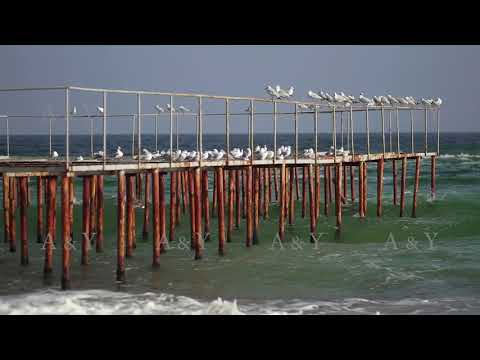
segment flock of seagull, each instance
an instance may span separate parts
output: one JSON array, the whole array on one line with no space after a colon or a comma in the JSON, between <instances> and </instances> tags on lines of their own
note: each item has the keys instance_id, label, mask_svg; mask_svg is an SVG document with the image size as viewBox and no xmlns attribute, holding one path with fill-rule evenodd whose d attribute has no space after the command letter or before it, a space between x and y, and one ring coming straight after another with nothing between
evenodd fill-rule
<instances>
[{"instance_id":1,"label":"flock of seagull","mask_svg":"<svg viewBox=\"0 0 480 360\"><path fill-rule=\"evenodd\" d=\"M180 149L171 151L166 150L151 152L147 149L143 147L140 159L144 161L167 161L180 162L199 161L200 157L204 161L221 161L227 158L231 160L248 160L252 159L259 160L271 160L275 159L280 160L291 158L293 157L292 148L290 145L282 145L277 149L276 156L274 151L268 149L266 145L261 146L257 145L253 152L249 147L245 149L237 148L232 149L228 155L226 151L222 149L215 149L202 152L183 150ZM349 155L349 151L341 148L334 151L333 145L328 152L317 152L317 156L331 156L335 154L338 156ZM303 150L303 157L309 159L315 159L315 152L313 148ZM124 153L119 145L116 151L111 157L118 160L124 158ZM105 153L101 150L94 153L94 159L103 159ZM60 156L56 151L53 151L51 158L56 159ZM79 161L84 161L83 156L79 156L74 160ZM134 155L131 159L138 160L138 156Z\"/></svg>"},{"instance_id":2,"label":"flock of seagull","mask_svg":"<svg viewBox=\"0 0 480 360\"><path fill-rule=\"evenodd\" d=\"M200 157L204 161L219 161L228 158L234 160L248 160L252 158L259 160L271 160L275 158L281 160L286 159L292 156L292 147L283 145L277 149L277 153L268 149L266 145L261 146L257 145L253 152L250 148L243 149L235 148L228 153L222 149L215 149L203 152L183 150L178 149L173 151L165 150L152 152L144 148L142 151L141 159L145 161L157 160L158 161L173 161L177 162L190 161L199 161ZM438 98L417 100L411 96L393 96L389 94L385 96L382 95L371 98L366 97L362 91L357 99L351 95L346 95L342 90L340 93L334 92L333 96L326 92L322 91L316 92L309 90L307 94L309 98L330 106L337 106L350 107L354 104L362 104L368 106L396 106L400 105L409 106L415 106L421 104L427 107L440 107L442 103L442 99ZM292 98L294 94L294 87L290 86L288 90L284 90L278 84L274 87L267 85L265 89L272 99L278 99L280 100ZM303 158L313 159L316 156L349 155L349 151L342 148L335 150L333 145L328 152L316 152L311 148L303 150ZM178 112L185 113L190 111L187 107L180 106L176 109L169 104L166 104L166 109L156 104L155 109L160 113L167 112ZM113 159L121 159L125 156L119 145L116 151L113 155ZM317 105L297 104L300 109L314 109ZM94 159L104 159L104 152L101 150L94 153ZM54 150L51 155L51 159L57 159L60 155ZM84 161L83 156L78 156L75 161ZM103 107L96 107L100 113L104 112ZM76 107L73 107L72 113L77 114ZM138 159L138 156L134 155L132 159Z\"/></svg>"},{"instance_id":3,"label":"flock of seagull","mask_svg":"<svg viewBox=\"0 0 480 360\"><path fill-rule=\"evenodd\" d=\"M411 106L422 104L428 107L439 107L442 103L442 98L429 99L421 98L421 100L417 100L411 96L407 96L403 97L399 96L395 97L389 94L387 95L373 96L373 98L366 97L362 91L357 99L352 95L346 95L343 91L339 93L335 92L333 96L326 92L322 91L316 92L310 90L306 93L310 98L324 103L331 106L339 106L349 107L353 104L363 104L369 106L383 106L387 105L394 106L400 105ZM282 89L279 85L272 87L271 85L267 85L265 89L272 99L288 99L292 97L294 93L294 87L292 86L287 90ZM314 108L314 105L297 104L302 109L309 109Z\"/></svg>"}]
</instances>

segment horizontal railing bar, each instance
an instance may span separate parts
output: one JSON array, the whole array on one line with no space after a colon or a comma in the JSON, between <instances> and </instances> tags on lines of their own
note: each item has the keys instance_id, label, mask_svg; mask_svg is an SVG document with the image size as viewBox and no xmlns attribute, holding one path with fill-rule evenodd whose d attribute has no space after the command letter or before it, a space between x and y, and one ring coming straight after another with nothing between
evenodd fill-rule
<instances>
[{"instance_id":1,"label":"horizontal railing bar","mask_svg":"<svg viewBox=\"0 0 480 360\"><path fill-rule=\"evenodd\" d=\"M65 114L59 115L0 115L0 118L7 118L5 117L14 118L57 118L61 119L65 118ZM162 113L142 113L141 117L170 116L170 112L166 112ZM70 115L70 118L103 118L103 115L99 114L93 115ZM135 112L130 114L115 114L107 115L108 118L121 117L128 117L137 116ZM202 113L202 116L225 116L225 113ZM229 115L238 116L248 116L251 114L243 111L238 113L229 113ZM426 108L400 108L399 106L398 110L409 110L422 111ZM183 113L179 112L176 114L183 116L197 116L197 113ZM254 115L273 115L273 112L254 112ZM294 115L294 112L277 112L277 115ZM336 108L334 112L350 112L350 109L340 109ZM301 111L297 114L314 114L314 111ZM369 108L369 111L381 111L381 107ZM352 111L357 112L365 111L365 109L356 108L352 108ZM331 113L334 111L317 111L317 113ZM393 110L397 108L384 108L384 110Z\"/></svg>"},{"instance_id":2,"label":"horizontal railing bar","mask_svg":"<svg viewBox=\"0 0 480 360\"><path fill-rule=\"evenodd\" d=\"M0 88L0 92L5 92L24 91L33 91L52 90L64 90L68 88L68 86L59 86L55 87L41 87L21 88Z\"/></svg>"}]
</instances>

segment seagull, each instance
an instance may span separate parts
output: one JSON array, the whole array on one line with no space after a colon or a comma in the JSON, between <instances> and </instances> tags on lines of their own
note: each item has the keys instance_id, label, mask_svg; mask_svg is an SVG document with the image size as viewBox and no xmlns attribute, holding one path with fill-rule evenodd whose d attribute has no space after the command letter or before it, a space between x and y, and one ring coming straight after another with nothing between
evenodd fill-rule
<instances>
[{"instance_id":1,"label":"seagull","mask_svg":"<svg viewBox=\"0 0 480 360\"><path fill-rule=\"evenodd\" d=\"M345 97L340 94L337 94L335 91L334 96L334 101L337 103L341 103L346 101Z\"/></svg>"},{"instance_id":2,"label":"seagull","mask_svg":"<svg viewBox=\"0 0 480 360\"><path fill-rule=\"evenodd\" d=\"M405 97L405 98L409 103L411 105L415 105L413 106L417 105L417 104L416 100L412 97L408 96L410 97Z\"/></svg>"},{"instance_id":3,"label":"seagull","mask_svg":"<svg viewBox=\"0 0 480 360\"><path fill-rule=\"evenodd\" d=\"M364 96L362 91L359 96L359 100L360 102L368 105L372 104L372 99L370 99Z\"/></svg>"},{"instance_id":4,"label":"seagull","mask_svg":"<svg viewBox=\"0 0 480 360\"><path fill-rule=\"evenodd\" d=\"M441 98L437 98L433 101L432 105L437 106L437 107L441 105L442 104L442 100Z\"/></svg>"},{"instance_id":5,"label":"seagull","mask_svg":"<svg viewBox=\"0 0 480 360\"><path fill-rule=\"evenodd\" d=\"M280 96L276 90L269 85L264 89L268 92L267 93L273 98L271 99L275 98L279 99L280 97Z\"/></svg>"},{"instance_id":6,"label":"seagull","mask_svg":"<svg viewBox=\"0 0 480 360\"><path fill-rule=\"evenodd\" d=\"M293 96L294 92L294 87L292 86L290 86L289 90L287 92L289 96L289 97Z\"/></svg>"},{"instance_id":7,"label":"seagull","mask_svg":"<svg viewBox=\"0 0 480 360\"><path fill-rule=\"evenodd\" d=\"M310 98L317 100L323 100L324 98L316 93L310 90L309 89L308 93L307 93Z\"/></svg>"},{"instance_id":8,"label":"seagull","mask_svg":"<svg viewBox=\"0 0 480 360\"><path fill-rule=\"evenodd\" d=\"M76 159L76 161L82 161L85 159L81 156L78 156Z\"/></svg>"},{"instance_id":9,"label":"seagull","mask_svg":"<svg viewBox=\"0 0 480 360\"><path fill-rule=\"evenodd\" d=\"M71 115L76 115L77 114L77 110L76 106L73 106L71 113Z\"/></svg>"},{"instance_id":10,"label":"seagull","mask_svg":"<svg viewBox=\"0 0 480 360\"><path fill-rule=\"evenodd\" d=\"M155 105L155 108L157 111L162 113L165 112L164 108L160 107L159 105Z\"/></svg>"},{"instance_id":11,"label":"seagull","mask_svg":"<svg viewBox=\"0 0 480 360\"><path fill-rule=\"evenodd\" d=\"M433 102L433 100L431 99L426 99L422 98L421 100L422 104L426 105L427 106L431 106Z\"/></svg>"},{"instance_id":12,"label":"seagull","mask_svg":"<svg viewBox=\"0 0 480 360\"><path fill-rule=\"evenodd\" d=\"M104 112L104 108L100 106L97 106L97 110L101 113L103 114Z\"/></svg>"},{"instance_id":13,"label":"seagull","mask_svg":"<svg viewBox=\"0 0 480 360\"><path fill-rule=\"evenodd\" d=\"M390 105L390 102L386 96L381 96L379 97L381 101L382 106L383 105Z\"/></svg>"},{"instance_id":14,"label":"seagull","mask_svg":"<svg viewBox=\"0 0 480 360\"><path fill-rule=\"evenodd\" d=\"M153 157L153 154L146 149L143 149L144 155L144 160L149 161L151 161Z\"/></svg>"},{"instance_id":15,"label":"seagull","mask_svg":"<svg viewBox=\"0 0 480 360\"><path fill-rule=\"evenodd\" d=\"M277 85L276 88L277 93L278 93L281 98L288 98L292 95L290 95L289 92L285 91L286 90L281 89L279 85ZM292 89L292 93L293 95L293 91Z\"/></svg>"},{"instance_id":16,"label":"seagull","mask_svg":"<svg viewBox=\"0 0 480 360\"><path fill-rule=\"evenodd\" d=\"M375 104L378 105L382 105L382 101L381 97L374 96L373 99Z\"/></svg>"},{"instance_id":17,"label":"seagull","mask_svg":"<svg viewBox=\"0 0 480 360\"><path fill-rule=\"evenodd\" d=\"M121 159L123 156L124 155L122 151L121 152L121 148L122 147L118 146L115 154L115 158L117 159Z\"/></svg>"},{"instance_id":18,"label":"seagull","mask_svg":"<svg viewBox=\"0 0 480 360\"><path fill-rule=\"evenodd\" d=\"M59 154L55 151L53 151L51 156L54 160L55 159L59 157Z\"/></svg>"},{"instance_id":19,"label":"seagull","mask_svg":"<svg viewBox=\"0 0 480 360\"><path fill-rule=\"evenodd\" d=\"M392 96L393 95L388 94L387 97L391 104L398 104L401 102Z\"/></svg>"},{"instance_id":20,"label":"seagull","mask_svg":"<svg viewBox=\"0 0 480 360\"><path fill-rule=\"evenodd\" d=\"M407 99L403 97L397 97L397 99L401 104L405 105L409 105L409 103Z\"/></svg>"},{"instance_id":21,"label":"seagull","mask_svg":"<svg viewBox=\"0 0 480 360\"><path fill-rule=\"evenodd\" d=\"M99 151L94 153L93 156L94 154L94 158L103 158L104 154L103 151L99 150Z\"/></svg>"},{"instance_id":22,"label":"seagull","mask_svg":"<svg viewBox=\"0 0 480 360\"><path fill-rule=\"evenodd\" d=\"M187 108L183 106L179 106L179 107L178 109L182 112L188 112L191 111Z\"/></svg>"},{"instance_id":23,"label":"seagull","mask_svg":"<svg viewBox=\"0 0 480 360\"><path fill-rule=\"evenodd\" d=\"M172 106L170 104L166 104L167 110L170 112L174 112L176 111L174 107L170 107Z\"/></svg>"},{"instance_id":24,"label":"seagull","mask_svg":"<svg viewBox=\"0 0 480 360\"><path fill-rule=\"evenodd\" d=\"M324 93L324 96L325 100L326 100L331 103L335 102L334 101L334 98L330 95L328 93Z\"/></svg>"}]
</instances>

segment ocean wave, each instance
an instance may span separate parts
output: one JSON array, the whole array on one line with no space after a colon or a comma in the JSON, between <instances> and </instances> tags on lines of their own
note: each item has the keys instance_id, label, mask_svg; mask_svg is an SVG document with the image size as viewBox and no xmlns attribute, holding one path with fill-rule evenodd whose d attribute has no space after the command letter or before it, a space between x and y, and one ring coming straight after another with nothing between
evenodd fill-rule
<instances>
[{"instance_id":1,"label":"ocean wave","mask_svg":"<svg viewBox=\"0 0 480 360\"><path fill-rule=\"evenodd\" d=\"M476 313L480 312L480 300L473 298L459 298L431 299L409 298L397 300L376 300L360 298L348 298L334 301L304 300L297 299L289 300L244 301L241 305L237 305L237 300L227 301L220 298L209 302L196 300L185 296L178 296L162 293L158 294L154 293L133 294L100 290L74 291L63 292L55 290L45 290L31 293L19 295L0 296L0 314L21 315L42 315L57 314L80 315L101 315L122 314L143 315L156 314L179 315L241 315L248 314L271 315L346 314L368 314L372 315L391 314L432 314L465 312Z\"/></svg>"},{"instance_id":2,"label":"ocean wave","mask_svg":"<svg viewBox=\"0 0 480 360\"><path fill-rule=\"evenodd\" d=\"M440 153L439 158L449 159L450 158L464 159L475 158L480 158L480 154L475 154L461 153L459 154L441 154Z\"/></svg>"}]
</instances>

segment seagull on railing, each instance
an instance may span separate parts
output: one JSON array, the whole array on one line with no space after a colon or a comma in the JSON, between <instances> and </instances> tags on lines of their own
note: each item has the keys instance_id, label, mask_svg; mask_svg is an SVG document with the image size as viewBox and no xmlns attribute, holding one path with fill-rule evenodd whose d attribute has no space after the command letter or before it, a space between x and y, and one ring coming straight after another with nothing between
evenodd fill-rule
<instances>
[{"instance_id":1,"label":"seagull on railing","mask_svg":"<svg viewBox=\"0 0 480 360\"><path fill-rule=\"evenodd\" d=\"M314 92L310 90L309 90L307 94L310 98L317 100L324 100L323 97Z\"/></svg>"},{"instance_id":2,"label":"seagull on railing","mask_svg":"<svg viewBox=\"0 0 480 360\"><path fill-rule=\"evenodd\" d=\"M426 106L431 106L433 102L433 100L431 99L426 99L422 98L421 100L422 104L424 104Z\"/></svg>"},{"instance_id":3,"label":"seagull on railing","mask_svg":"<svg viewBox=\"0 0 480 360\"><path fill-rule=\"evenodd\" d=\"M76 115L77 114L77 110L76 106L73 106L71 113L71 115Z\"/></svg>"},{"instance_id":4,"label":"seagull on railing","mask_svg":"<svg viewBox=\"0 0 480 360\"><path fill-rule=\"evenodd\" d=\"M104 154L104 152L100 150L97 152L96 152L93 154L94 158L103 158Z\"/></svg>"},{"instance_id":5,"label":"seagull on railing","mask_svg":"<svg viewBox=\"0 0 480 360\"><path fill-rule=\"evenodd\" d=\"M284 98L286 99L292 96L293 94L294 89L292 85L288 91L283 90L278 84L276 87L276 91L280 98Z\"/></svg>"},{"instance_id":6,"label":"seagull on railing","mask_svg":"<svg viewBox=\"0 0 480 360\"><path fill-rule=\"evenodd\" d=\"M166 104L167 110L170 112L174 112L177 110L169 104Z\"/></svg>"},{"instance_id":7,"label":"seagull on railing","mask_svg":"<svg viewBox=\"0 0 480 360\"><path fill-rule=\"evenodd\" d=\"M164 108L160 107L159 105L155 105L155 109L159 112L161 113L165 112Z\"/></svg>"},{"instance_id":8,"label":"seagull on railing","mask_svg":"<svg viewBox=\"0 0 480 360\"><path fill-rule=\"evenodd\" d=\"M83 156L78 156L77 158L76 156L76 161L83 161L84 160Z\"/></svg>"},{"instance_id":9,"label":"seagull on railing","mask_svg":"<svg viewBox=\"0 0 480 360\"><path fill-rule=\"evenodd\" d=\"M183 113L191 111L189 109L183 106L179 106L178 109L179 110Z\"/></svg>"},{"instance_id":10,"label":"seagull on railing","mask_svg":"<svg viewBox=\"0 0 480 360\"><path fill-rule=\"evenodd\" d=\"M370 99L364 96L362 91L359 96L359 101L364 104L368 105L372 105L373 103L372 99Z\"/></svg>"},{"instance_id":11,"label":"seagull on railing","mask_svg":"<svg viewBox=\"0 0 480 360\"><path fill-rule=\"evenodd\" d=\"M382 105L382 102L381 97L375 96L373 96L373 100L376 105Z\"/></svg>"},{"instance_id":12,"label":"seagull on railing","mask_svg":"<svg viewBox=\"0 0 480 360\"><path fill-rule=\"evenodd\" d=\"M269 85L265 88L265 89L268 94L272 97L272 101L274 97L275 98L279 99L281 98L277 91L274 88Z\"/></svg>"},{"instance_id":13,"label":"seagull on railing","mask_svg":"<svg viewBox=\"0 0 480 360\"><path fill-rule=\"evenodd\" d=\"M379 97L381 101L382 106L383 105L390 105L390 102L386 96L381 96Z\"/></svg>"},{"instance_id":14,"label":"seagull on railing","mask_svg":"<svg viewBox=\"0 0 480 360\"><path fill-rule=\"evenodd\" d=\"M432 105L439 107L442 103L442 99L441 98L437 98L433 101Z\"/></svg>"},{"instance_id":15,"label":"seagull on railing","mask_svg":"<svg viewBox=\"0 0 480 360\"><path fill-rule=\"evenodd\" d=\"M392 105L395 104L399 104L400 102L401 101L397 100L398 99L389 94L387 94L387 97L390 102Z\"/></svg>"},{"instance_id":16,"label":"seagull on railing","mask_svg":"<svg viewBox=\"0 0 480 360\"><path fill-rule=\"evenodd\" d=\"M153 154L146 149L145 148L142 150L144 154L143 159L147 161L149 161L153 159Z\"/></svg>"},{"instance_id":17,"label":"seagull on railing","mask_svg":"<svg viewBox=\"0 0 480 360\"><path fill-rule=\"evenodd\" d=\"M406 98L402 97L397 97L397 99L400 103L404 105L408 105L410 104Z\"/></svg>"},{"instance_id":18,"label":"seagull on railing","mask_svg":"<svg viewBox=\"0 0 480 360\"><path fill-rule=\"evenodd\" d=\"M53 151L51 155L52 159L55 159L59 157L59 154L55 151Z\"/></svg>"},{"instance_id":19,"label":"seagull on railing","mask_svg":"<svg viewBox=\"0 0 480 360\"><path fill-rule=\"evenodd\" d=\"M302 110L308 110L311 108L307 105L303 104L300 103L296 105L298 105L298 109L299 108Z\"/></svg>"},{"instance_id":20,"label":"seagull on railing","mask_svg":"<svg viewBox=\"0 0 480 360\"><path fill-rule=\"evenodd\" d=\"M100 106L97 106L97 110L101 113L103 114L104 112L104 108Z\"/></svg>"},{"instance_id":21,"label":"seagull on railing","mask_svg":"<svg viewBox=\"0 0 480 360\"><path fill-rule=\"evenodd\" d=\"M122 147L118 146L114 157L117 159L121 159L123 156L124 155L122 151L121 152L121 148Z\"/></svg>"}]
</instances>

